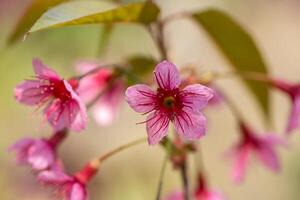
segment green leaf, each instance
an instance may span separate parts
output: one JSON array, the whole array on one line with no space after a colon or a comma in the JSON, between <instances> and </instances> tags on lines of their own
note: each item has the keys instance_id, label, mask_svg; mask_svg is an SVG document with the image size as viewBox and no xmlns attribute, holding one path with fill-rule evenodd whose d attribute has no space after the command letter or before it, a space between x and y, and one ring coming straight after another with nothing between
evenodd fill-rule
<instances>
[{"instance_id":1,"label":"green leaf","mask_svg":"<svg viewBox=\"0 0 300 200\"><path fill-rule=\"evenodd\" d=\"M27 31L31 28L38 18L49 8L57 5L66 0L32 0L25 11L20 19L9 36L7 42L7 44L11 44L15 42L19 39L23 37Z\"/></svg>"},{"instance_id":2,"label":"green leaf","mask_svg":"<svg viewBox=\"0 0 300 200\"><path fill-rule=\"evenodd\" d=\"M221 11L213 9L210 9L205 11L199 12L194 14L193 17L207 32L231 63L234 68L238 71L246 72L251 71L267 74L268 72L266 65L253 39L249 33L242 27L231 17L225 13ZM269 112L269 106L268 108L269 98L269 91L266 85L263 84L263 83L247 80L245 82L248 87L253 94L266 115L267 116Z\"/></svg>"},{"instance_id":3,"label":"green leaf","mask_svg":"<svg viewBox=\"0 0 300 200\"><path fill-rule=\"evenodd\" d=\"M150 57L142 56L134 56L128 59L129 68L131 71L139 76L146 76L153 73L151 72L153 71L155 66L157 63L157 61Z\"/></svg>"},{"instance_id":4,"label":"green leaf","mask_svg":"<svg viewBox=\"0 0 300 200\"><path fill-rule=\"evenodd\" d=\"M46 29L57 28L69 26L81 25L90 24L99 24L103 23L106 24L122 22L133 23L148 24L156 20L159 14L159 8L155 4L150 2L140 3L134 3L125 5L112 9L95 9L95 6L88 6L91 4L99 4L102 2L96 1L89 1L79 2L75 1L60 5L51 9L44 14L34 25L27 34L34 32Z\"/></svg>"}]
</instances>

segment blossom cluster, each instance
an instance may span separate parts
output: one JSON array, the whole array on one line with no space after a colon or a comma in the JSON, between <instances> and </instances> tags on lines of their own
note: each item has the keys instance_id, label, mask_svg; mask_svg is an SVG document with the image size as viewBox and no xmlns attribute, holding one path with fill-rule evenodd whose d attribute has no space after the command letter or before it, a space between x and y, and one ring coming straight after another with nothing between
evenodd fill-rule
<instances>
[{"instance_id":1,"label":"blossom cluster","mask_svg":"<svg viewBox=\"0 0 300 200\"><path fill-rule=\"evenodd\" d=\"M87 108L91 108L96 121L101 125L110 125L116 117L123 98L134 111L147 115L146 120L137 124L145 123L149 146L159 144L166 148L165 141L171 142L172 146L170 159L176 167L180 168L185 161L188 153L197 150L195 141L204 138L208 128L206 119L203 113L206 106L216 105L208 103L223 101L222 92L210 84L201 84L200 80L191 78L192 75L187 78L182 78L179 69L172 63L166 60L158 63L153 72L154 85L139 84L131 85L126 90L126 84L121 75L111 68L99 67L98 63L88 62L79 63L76 68L82 75L68 79L64 79L38 59L33 60L34 77L17 85L14 92L16 100L23 104L39 108L43 107L42 114L52 128L53 134L48 138L29 138L21 139L11 146L10 150L15 152L17 163L29 166L37 176L37 180L43 184L58 187L62 198L69 200L88 200L88 193L86 187L89 181L96 173L98 169L98 163L88 162L84 168L77 173L71 175L65 172L62 161L57 152L57 148L67 137L70 131L80 132L87 126ZM239 140L225 155L232 161L232 177L235 182L239 183L243 181L252 155L256 156L265 167L275 172L280 171L280 162L276 150L277 146L287 146L287 141L273 132L262 134L255 131L245 120L238 118ZM300 104L300 86L291 84L278 79L268 78L267 83L289 95L293 105L286 130L287 134L299 126ZM203 172L199 172L198 185L192 194L193 199L210 200L225 200L224 196L210 188ZM165 198L168 200L182 200L185 195L183 191L175 191ZM168 128L172 123L176 136L168 135Z\"/></svg>"}]
</instances>

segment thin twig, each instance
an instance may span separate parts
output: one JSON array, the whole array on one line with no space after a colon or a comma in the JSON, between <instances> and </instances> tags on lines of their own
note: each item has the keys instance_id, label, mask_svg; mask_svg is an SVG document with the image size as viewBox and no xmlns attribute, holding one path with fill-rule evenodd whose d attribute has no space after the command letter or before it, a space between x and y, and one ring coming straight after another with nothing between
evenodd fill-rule
<instances>
[{"instance_id":1,"label":"thin twig","mask_svg":"<svg viewBox=\"0 0 300 200\"><path fill-rule=\"evenodd\" d=\"M158 185L157 190L156 200L160 200L161 192L163 184L163 180L166 169L168 158L169 160L169 156L167 155L166 155L163 161L163 164L160 172Z\"/></svg>"},{"instance_id":2,"label":"thin twig","mask_svg":"<svg viewBox=\"0 0 300 200\"><path fill-rule=\"evenodd\" d=\"M189 183L187 169L188 169L187 166L187 160L185 160L185 161L180 167L180 172L183 186L184 192L184 199L186 200L190 200L189 195Z\"/></svg>"}]
</instances>

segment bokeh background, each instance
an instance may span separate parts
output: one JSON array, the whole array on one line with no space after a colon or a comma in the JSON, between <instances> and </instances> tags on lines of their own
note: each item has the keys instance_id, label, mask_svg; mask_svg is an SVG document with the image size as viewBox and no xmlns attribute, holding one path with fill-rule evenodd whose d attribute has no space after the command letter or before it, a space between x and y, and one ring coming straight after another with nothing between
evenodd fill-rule
<instances>
[{"instance_id":1,"label":"bokeh background","mask_svg":"<svg viewBox=\"0 0 300 200\"><path fill-rule=\"evenodd\" d=\"M32 35L24 41L9 47L5 46L6 39L25 8L29 0L0 0L0 130L0 199L11 200L50 200L54 193L37 184L31 172L26 168L15 166L13 154L7 152L7 148L18 139L22 137L39 137L49 135L50 129L42 121L39 114L31 108L17 104L13 97L13 89L15 85L32 74L31 61L33 57L38 57L66 77L76 74L73 67L75 62L88 59L99 59L97 46L101 32L102 26L91 26L73 27L40 32ZM296 0L254 0L250 1L234 0L155 0L162 8L163 16L176 12L197 10L209 7L217 7L229 13L253 35L269 67L270 74L294 81L299 81L300 66L300 2ZM220 190L231 200L270 200L298 200L300 196L300 133L295 132L290 139L290 148L280 151L282 163L282 173L277 175L270 172L259 165L251 166L245 183L237 186L229 179L230 164L223 159L223 152L237 140L237 133L235 119L225 105L205 110L209 120L209 132L201 142L204 162L211 186ZM104 164L99 173L89 186L91 200L106 199L104 200L142 200L154 199L156 192L160 170L165 153L159 146L151 147L145 144L126 151L112 158ZM129 109L128 105L124 103L116 121L111 127L99 127L90 116L88 128L83 133L73 133L59 150L67 168L71 173L80 169L86 161L111 149L146 134L144 125L134 125L144 117ZM172 60L179 66L190 64L196 65L198 71L220 70L229 69L229 65L205 33L189 20L183 19L169 24L166 29L166 38ZM252 97L245 89L237 78L216 81L218 85L227 92L240 109L248 122L258 130L274 130L280 135L284 129L290 105L287 97L275 91L272 92L272 106L271 125L266 126L257 105L253 103ZM158 56L157 50L146 31L139 26L123 24L117 26L113 33L108 49L101 59L107 61L118 61L135 54ZM181 186L179 174L168 164L164 182L163 195ZM191 160L190 176L193 177L193 160Z\"/></svg>"}]
</instances>

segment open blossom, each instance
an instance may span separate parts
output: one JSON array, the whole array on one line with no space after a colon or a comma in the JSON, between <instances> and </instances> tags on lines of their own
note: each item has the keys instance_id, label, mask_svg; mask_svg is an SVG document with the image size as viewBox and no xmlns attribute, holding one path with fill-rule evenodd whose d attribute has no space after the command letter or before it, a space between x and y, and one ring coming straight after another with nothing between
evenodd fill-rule
<instances>
[{"instance_id":1,"label":"open blossom","mask_svg":"<svg viewBox=\"0 0 300 200\"><path fill-rule=\"evenodd\" d=\"M197 188L194 191L192 196L192 200L225 200L225 197L218 192L213 190L209 189L203 178L204 177L199 177L198 184ZM185 200L184 195L182 191L175 191L171 193L164 199L167 200Z\"/></svg>"},{"instance_id":2,"label":"open blossom","mask_svg":"<svg viewBox=\"0 0 300 200\"><path fill-rule=\"evenodd\" d=\"M43 171L38 174L38 179L41 183L50 185L58 189L59 195L62 199L67 200L88 200L87 185L88 182L93 175L97 172L96 168L89 164L76 174L74 175L68 175L68 174L64 172L63 167L59 164L57 164L52 167L52 169Z\"/></svg>"},{"instance_id":3,"label":"open blossom","mask_svg":"<svg viewBox=\"0 0 300 200\"><path fill-rule=\"evenodd\" d=\"M273 86L274 86L285 93L288 94L292 102L292 105L290 114L288 122L286 129L286 133L291 133L294 129L299 128L300 124L300 84L294 84L281 80L277 79L273 79L272 82Z\"/></svg>"},{"instance_id":4,"label":"open blossom","mask_svg":"<svg viewBox=\"0 0 300 200\"><path fill-rule=\"evenodd\" d=\"M240 127L241 134L242 136L239 142L230 150L229 155L233 160L232 177L234 181L238 183L244 180L245 174L246 174L246 170L249 164L250 156L253 155L257 157L265 167L277 173L280 169L280 164L278 156L275 149L278 145L282 146L286 146L286 141L278 137L274 134L268 134L260 136L247 127L245 124L241 124Z\"/></svg>"},{"instance_id":5,"label":"open blossom","mask_svg":"<svg viewBox=\"0 0 300 200\"><path fill-rule=\"evenodd\" d=\"M87 119L86 110L85 106L82 101L73 89L72 86L76 87L76 81L70 80L69 82L61 78L57 73L50 69L46 66L38 59L33 59L33 66L35 73L35 80L27 80L22 83L15 88L15 96L18 101L27 105L35 105L39 106L47 104L44 109L44 114L49 122L55 130L59 131L68 128L75 131L79 131L85 128Z\"/></svg>"},{"instance_id":6,"label":"open blossom","mask_svg":"<svg viewBox=\"0 0 300 200\"><path fill-rule=\"evenodd\" d=\"M54 164L56 155L54 147L46 140L44 139L39 139L25 138L27 139L22 139L16 142L15 144L11 146L9 150L14 151L16 154L16 159L18 163L19 164L26 165L30 165L33 170L37 170L37 171L46 169L50 167Z\"/></svg>"},{"instance_id":7,"label":"open blossom","mask_svg":"<svg viewBox=\"0 0 300 200\"><path fill-rule=\"evenodd\" d=\"M98 98L92 107L92 112L95 119L100 125L109 125L113 122L117 115L120 105L123 100L125 87L122 80L115 80L110 86L109 84L114 75L112 69L103 68L83 77L80 81L78 92L80 96L87 104L93 102L98 96ZM96 69L99 65L97 63L87 62L80 62L76 67L80 72L84 74Z\"/></svg>"},{"instance_id":8,"label":"open blossom","mask_svg":"<svg viewBox=\"0 0 300 200\"><path fill-rule=\"evenodd\" d=\"M126 91L126 99L131 108L138 112L146 114L150 113L147 118L146 125L148 136L148 141L151 145L156 144L164 137L166 136L168 127L170 121L174 123L176 131L185 139L197 139L204 135L206 131L206 119L201 111L212 97L214 92L209 88L199 84L194 84L187 86L183 89L179 88L181 81L179 72L175 65L167 61L163 61L157 65L154 71L154 77L158 86L157 90L153 91L149 86L143 84L139 84L129 87Z\"/></svg>"}]
</instances>

